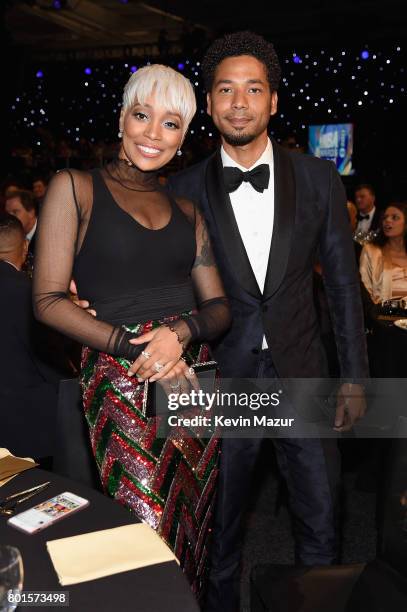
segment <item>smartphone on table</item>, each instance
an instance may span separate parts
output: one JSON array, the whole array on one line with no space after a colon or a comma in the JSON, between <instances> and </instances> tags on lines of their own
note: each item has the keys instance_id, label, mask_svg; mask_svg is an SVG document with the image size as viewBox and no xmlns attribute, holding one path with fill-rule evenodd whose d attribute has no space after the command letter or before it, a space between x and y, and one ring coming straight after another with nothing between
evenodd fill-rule
<instances>
[{"instance_id":1,"label":"smartphone on table","mask_svg":"<svg viewBox=\"0 0 407 612\"><path fill-rule=\"evenodd\" d=\"M42 530L60 520L88 506L89 501L70 492L64 492L31 508L8 519L7 523L11 526L24 532L29 534L33 534Z\"/></svg>"}]
</instances>

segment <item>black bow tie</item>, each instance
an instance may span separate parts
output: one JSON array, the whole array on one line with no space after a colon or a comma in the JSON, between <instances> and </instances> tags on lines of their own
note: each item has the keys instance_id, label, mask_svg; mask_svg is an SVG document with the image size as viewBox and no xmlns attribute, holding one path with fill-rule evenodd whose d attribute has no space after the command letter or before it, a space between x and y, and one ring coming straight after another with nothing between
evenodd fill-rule
<instances>
[{"instance_id":1,"label":"black bow tie","mask_svg":"<svg viewBox=\"0 0 407 612\"><path fill-rule=\"evenodd\" d=\"M364 215L360 213L358 213L356 219L357 217L357 221L361 221L367 219L367 221L370 217L369 214L365 215Z\"/></svg>"},{"instance_id":2,"label":"black bow tie","mask_svg":"<svg viewBox=\"0 0 407 612\"><path fill-rule=\"evenodd\" d=\"M229 193L235 191L244 182L249 182L257 192L263 192L268 187L270 175L270 169L268 164L260 164L251 170L243 172L243 171L236 167L224 167L224 178L225 186L228 192Z\"/></svg>"}]
</instances>

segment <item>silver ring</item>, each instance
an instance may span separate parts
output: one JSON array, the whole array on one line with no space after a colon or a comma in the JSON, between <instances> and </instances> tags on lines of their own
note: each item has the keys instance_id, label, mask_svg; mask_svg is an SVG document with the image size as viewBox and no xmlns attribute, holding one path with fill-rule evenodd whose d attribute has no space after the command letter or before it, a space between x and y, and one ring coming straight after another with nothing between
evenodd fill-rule
<instances>
[{"instance_id":1,"label":"silver ring","mask_svg":"<svg viewBox=\"0 0 407 612\"><path fill-rule=\"evenodd\" d=\"M169 385L171 389L175 391L176 390L180 389L181 385L179 381L178 380L176 384L171 384L170 382L170 385Z\"/></svg>"},{"instance_id":2,"label":"silver ring","mask_svg":"<svg viewBox=\"0 0 407 612\"><path fill-rule=\"evenodd\" d=\"M193 367L189 367L188 372L188 378L190 378L194 376L195 375L195 371L194 371Z\"/></svg>"},{"instance_id":3,"label":"silver ring","mask_svg":"<svg viewBox=\"0 0 407 612\"><path fill-rule=\"evenodd\" d=\"M164 365L159 363L160 362L155 362L153 366L153 368L158 374L164 367Z\"/></svg>"},{"instance_id":4,"label":"silver ring","mask_svg":"<svg viewBox=\"0 0 407 612\"><path fill-rule=\"evenodd\" d=\"M151 354L147 351L143 350L141 353L141 355L147 359L151 357Z\"/></svg>"}]
</instances>

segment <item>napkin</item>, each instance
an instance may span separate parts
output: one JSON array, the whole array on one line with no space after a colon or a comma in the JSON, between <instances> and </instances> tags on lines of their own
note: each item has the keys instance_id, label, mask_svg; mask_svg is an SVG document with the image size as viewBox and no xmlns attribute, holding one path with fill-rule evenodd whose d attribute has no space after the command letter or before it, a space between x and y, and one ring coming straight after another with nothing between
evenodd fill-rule
<instances>
[{"instance_id":1,"label":"napkin","mask_svg":"<svg viewBox=\"0 0 407 612\"><path fill-rule=\"evenodd\" d=\"M141 523L122 526L116 528L93 532L71 537L48 541L47 548L59 579L59 583L63 586L84 582L119 573L169 561L178 561L171 551L150 526Z\"/></svg>"},{"instance_id":2,"label":"napkin","mask_svg":"<svg viewBox=\"0 0 407 612\"><path fill-rule=\"evenodd\" d=\"M7 483L12 478L19 473L37 466L33 459L16 457L9 452L7 448L0 448L0 487Z\"/></svg>"}]
</instances>

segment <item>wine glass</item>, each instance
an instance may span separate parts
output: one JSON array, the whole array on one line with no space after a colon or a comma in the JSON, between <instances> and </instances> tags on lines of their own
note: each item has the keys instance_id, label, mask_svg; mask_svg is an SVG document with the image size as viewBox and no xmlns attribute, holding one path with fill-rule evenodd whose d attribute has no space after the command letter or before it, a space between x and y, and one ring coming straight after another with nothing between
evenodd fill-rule
<instances>
[{"instance_id":1,"label":"wine glass","mask_svg":"<svg viewBox=\"0 0 407 612\"><path fill-rule=\"evenodd\" d=\"M13 612L19 603L14 601L15 596L21 593L23 582L23 565L20 551L14 547L6 545L0 545L0 612Z\"/></svg>"}]
</instances>

